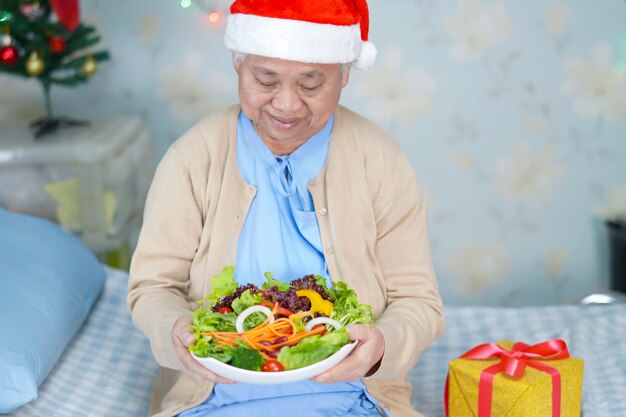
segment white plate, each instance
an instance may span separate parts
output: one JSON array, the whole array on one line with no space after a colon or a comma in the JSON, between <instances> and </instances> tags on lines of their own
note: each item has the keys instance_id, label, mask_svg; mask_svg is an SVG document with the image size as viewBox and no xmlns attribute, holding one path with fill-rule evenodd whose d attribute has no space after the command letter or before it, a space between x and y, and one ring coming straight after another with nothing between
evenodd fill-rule
<instances>
[{"instance_id":1,"label":"white plate","mask_svg":"<svg viewBox=\"0 0 626 417\"><path fill-rule=\"evenodd\" d=\"M344 346L338 351L324 360L308 366L301 368L279 372L266 372L254 371L238 368L222 362L213 358L202 358L195 356L192 352L192 357L205 367L221 376L238 382L264 385L288 383L311 378L329 369L334 366L347 356L354 348L357 342L353 342Z\"/></svg>"}]
</instances>

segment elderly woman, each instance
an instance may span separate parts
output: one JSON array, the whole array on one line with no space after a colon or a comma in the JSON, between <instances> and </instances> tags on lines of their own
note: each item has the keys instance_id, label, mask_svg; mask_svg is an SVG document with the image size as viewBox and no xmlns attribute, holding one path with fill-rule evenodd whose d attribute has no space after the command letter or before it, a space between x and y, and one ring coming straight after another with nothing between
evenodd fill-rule
<instances>
[{"instance_id":1,"label":"elderly woman","mask_svg":"<svg viewBox=\"0 0 626 417\"><path fill-rule=\"evenodd\" d=\"M143 226L132 263L128 299L134 322L149 337L154 355L162 367L154 392L150 415L169 416L301 415L306 416L419 416L410 403L411 387L405 376L420 354L443 329L443 311L429 251L423 195L412 167L395 141L381 128L338 104L342 89L348 84L351 64L364 69L375 60L375 48L368 41L368 12L365 0L237 1L232 4L224 42L233 53L241 104L205 118L172 145L160 163L148 197ZM218 274L225 265L235 265L235 276L240 283L260 283L266 270L285 282L312 273L344 281L358 293L359 301L370 304L377 319L376 325L353 325L346 329L358 345L341 363L310 380L281 385L250 385L227 380L194 362L187 348L195 340L189 329L194 303L210 291L210 277Z\"/></svg>"}]
</instances>

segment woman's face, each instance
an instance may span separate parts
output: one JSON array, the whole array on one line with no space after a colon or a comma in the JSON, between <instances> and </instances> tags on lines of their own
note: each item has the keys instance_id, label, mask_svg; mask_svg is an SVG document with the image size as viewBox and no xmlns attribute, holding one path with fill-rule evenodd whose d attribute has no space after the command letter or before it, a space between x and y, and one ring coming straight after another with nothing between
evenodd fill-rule
<instances>
[{"instance_id":1,"label":"woman's face","mask_svg":"<svg viewBox=\"0 0 626 417\"><path fill-rule=\"evenodd\" d=\"M238 75L238 85L240 101L243 111L252 121L257 132L273 153L281 155L289 154L311 137L322 130L337 106L342 89L347 85L349 78L349 69L342 70L340 64L309 64L252 55L248 55L235 69Z\"/></svg>"}]
</instances>

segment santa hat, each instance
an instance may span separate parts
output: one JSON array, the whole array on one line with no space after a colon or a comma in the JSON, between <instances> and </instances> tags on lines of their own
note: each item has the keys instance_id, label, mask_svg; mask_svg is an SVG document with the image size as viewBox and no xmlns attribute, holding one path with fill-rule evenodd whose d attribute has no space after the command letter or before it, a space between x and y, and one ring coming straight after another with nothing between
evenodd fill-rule
<instances>
[{"instance_id":1,"label":"santa hat","mask_svg":"<svg viewBox=\"0 0 626 417\"><path fill-rule=\"evenodd\" d=\"M353 63L357 69L367 69L373 64L377 53L375 46L368 41L369 21L369 14L366 0L235 0L231 6L225 33L225 47L234 51L262 56L309 63Z\"/></svg>"}]
</instances>

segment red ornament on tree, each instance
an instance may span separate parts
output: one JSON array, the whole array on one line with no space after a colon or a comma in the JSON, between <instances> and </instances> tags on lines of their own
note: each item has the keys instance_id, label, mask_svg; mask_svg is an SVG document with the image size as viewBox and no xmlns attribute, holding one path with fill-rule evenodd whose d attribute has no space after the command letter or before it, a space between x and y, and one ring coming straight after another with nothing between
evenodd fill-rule
<instances>
[{"instance_id":1,"label":"red ornament on tree","mask_svg":"<svg viewBox=\"0 0 626 417\"><path fill-rule=\"evenodd\" d=\"M78 0L51 0L50 4L55 13L58 17L60 22L69 30L74 30L78 27L80 23L79 18L80 17Z\"/></svg>"},{"instance_id":2,"label":"red ornament on tree","mask_svg":"<svg viewBox=\"0 0 626 417\"><path fill-rule=\"evenodd\" d=\"M6 66L11 66L16 64L19 60L19 54L17 48L10 46L0 47L0 63Z\"/></svg>"},{"instance_id":3,"label":"red ornament on tree","mask_svg":"<svg viewBox=\"0 0 626 417\"><path fill-rule=\"evenodd\" d=\"M53 36L49 41L49 45L51 49L52 53L59 53L64 51L66 46L65 41L62 37L57 36Z\"/></svg>"}]
</instances>

